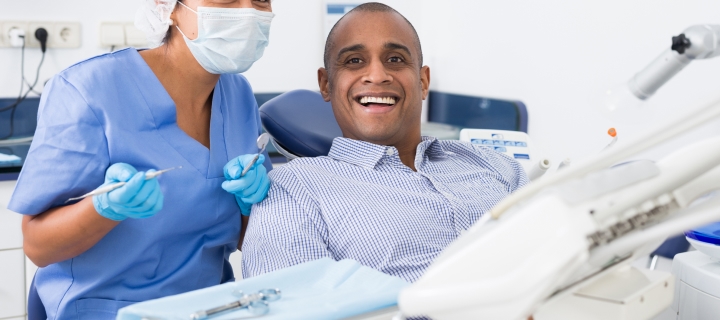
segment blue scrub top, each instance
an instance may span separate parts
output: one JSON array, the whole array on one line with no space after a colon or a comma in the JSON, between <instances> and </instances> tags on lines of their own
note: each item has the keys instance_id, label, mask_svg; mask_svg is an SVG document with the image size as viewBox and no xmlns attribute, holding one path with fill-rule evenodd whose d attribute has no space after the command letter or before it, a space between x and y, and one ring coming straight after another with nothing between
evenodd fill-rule
<instances>
[{"instance_id":1,"label":"blue scrub top","mask_svg":"<svg viewBox=\"0 0 720 320\"><path fill-rule=\"evenodd\" d=\"M35 277L38 291L50 319L114 319L118 309L133 303L203 288L234 280L228 256L236 250L241 226L240 211L233 196L222 189L223 167L229 160L239 155L257 153L256 139L261 130L257 104L247 80L242 75L222 75L214 90L211 115L210 150L183 132L177 125L175 104L152 71L135 49L128 49L92 58L66 69L48 82L41 100L36 133L9 206L10 210L28 215L35 215L64 204L65 200L89 192L103 183L105 171L111 164L122 162L130 164L142 171L182 166L181 170L172 171L158 178L164 197L164 208L149 219L128 219L122 222L93 247L75 258L39 269Z\"/></svg>"}]
</instances>

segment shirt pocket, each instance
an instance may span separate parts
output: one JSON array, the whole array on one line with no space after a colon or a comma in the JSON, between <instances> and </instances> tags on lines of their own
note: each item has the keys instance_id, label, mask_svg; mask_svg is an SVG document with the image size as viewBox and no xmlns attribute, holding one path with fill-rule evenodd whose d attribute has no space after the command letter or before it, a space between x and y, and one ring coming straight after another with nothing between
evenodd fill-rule
<instances>
[{"instance_id":1,"label":"shirt pocket","mask_svg":"<svg viewBox=\"0 0 720 320\"><path fill-rule=\"evenodd\" d=\"M78 318L78 320L115 320L118 310L122 308L138 302L104 299L80 299L75 302Z\"/></svg>"}]
</instances>

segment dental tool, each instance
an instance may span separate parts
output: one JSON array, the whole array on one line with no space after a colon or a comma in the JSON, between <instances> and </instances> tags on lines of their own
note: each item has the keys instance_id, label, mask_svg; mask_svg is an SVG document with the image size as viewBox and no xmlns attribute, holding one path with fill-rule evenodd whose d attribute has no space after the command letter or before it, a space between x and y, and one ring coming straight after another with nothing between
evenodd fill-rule
<instances>
[{"instance_id":1,"label":"dental tool","mask_svg":"<svg viewBox=\"0 0 720 320\"><path fill-rule=\"evenodd\" d=\"M281 289L263 289L254 294L244 294L239 291L232 294L240 296L239 300L229 303L225 305L197 312L190 315L190 318L194 320L205 319L232 310L246 308L252 313L257 316L266 315L269 311L269 306L268 302L279 300L281 297Z\"/></svg>"},{"instance_id":2,"label":"dental tool","mask_svg":"<svg viewBox=\"0 0 720 320\"><path fill-rule=\"evenodd\" d=\"M65 203L69 202L83 199L87 197L98 195L110 192L123 186L127 183L125 181L116 183L100 187L86 194L79 197L67 199ZM175 167L148 173L145 174L145 180L149 180L157 177L169 171L182 168L182 166L177 166L179 167Z\"/></svg>"},{"instance_id":3,"label":"dental tool","mask_svg":"<svg viewBox=\"0 0 720 320\"><path fill-rule=\"evenodd\" d=\"M257 141L257 145L258 149L260 149L258 153L253 159L245 168L242 172L240 176L242 177L246 175L250 168L252 168L259 158L260 154L261 154L265 151L266 147L269 142L271 136L267 133L263 133L258 137Z\"/></svg>"}]
</instances>

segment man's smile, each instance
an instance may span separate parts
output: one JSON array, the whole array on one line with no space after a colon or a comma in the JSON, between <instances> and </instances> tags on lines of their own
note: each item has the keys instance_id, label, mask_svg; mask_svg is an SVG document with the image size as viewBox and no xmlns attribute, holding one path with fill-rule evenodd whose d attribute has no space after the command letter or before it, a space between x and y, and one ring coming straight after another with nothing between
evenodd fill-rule
<instances>
[{"instance_id":1,"label":"man's smile","mask_svg":"<svg viewBox=\"0 0 720 320\"><path fill-rule=\"evenodd\" d=\"M363 111L370 113L386 113L392 111L396 105L400 98L395 95L388 93L368 93L356 95L354 99L356 103L363 107Z\"/></svg>"}]
</instances>

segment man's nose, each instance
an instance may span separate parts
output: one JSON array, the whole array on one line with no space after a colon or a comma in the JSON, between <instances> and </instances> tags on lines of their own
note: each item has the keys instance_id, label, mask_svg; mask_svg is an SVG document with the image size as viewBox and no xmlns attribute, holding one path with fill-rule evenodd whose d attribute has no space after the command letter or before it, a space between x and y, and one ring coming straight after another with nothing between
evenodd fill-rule
<instances>
[{"instance_id":1,"label":"man's nose","mask_svg":"<svg viewBox=\"0 0 720 320\"><path fill-rule=\"evenodd\" d=\"M381 84L386 84L392 82L393 78L389 72L388 73L385 64L379 59L374 59L368 66L367 71L362 81L366 83Z\"/></svg>"}]
</instances>

